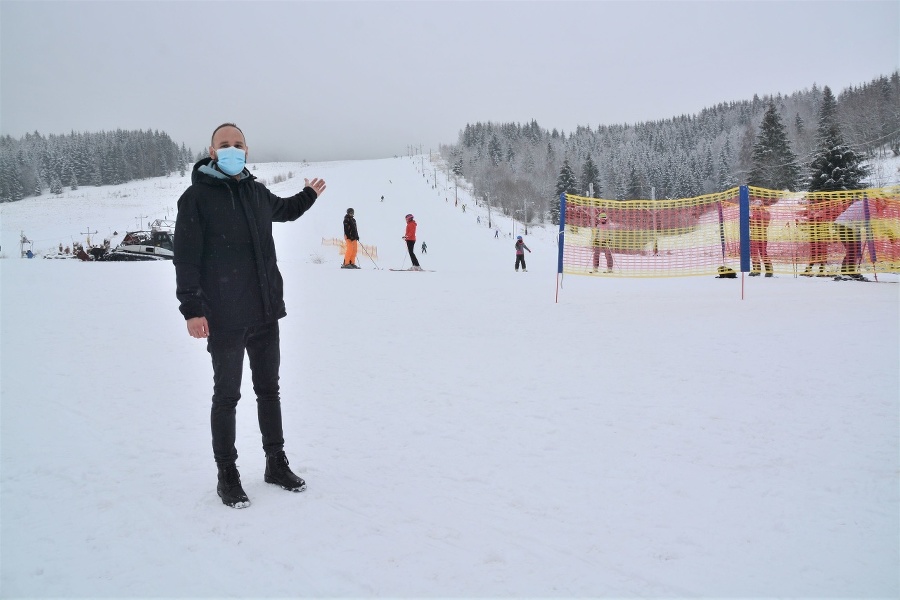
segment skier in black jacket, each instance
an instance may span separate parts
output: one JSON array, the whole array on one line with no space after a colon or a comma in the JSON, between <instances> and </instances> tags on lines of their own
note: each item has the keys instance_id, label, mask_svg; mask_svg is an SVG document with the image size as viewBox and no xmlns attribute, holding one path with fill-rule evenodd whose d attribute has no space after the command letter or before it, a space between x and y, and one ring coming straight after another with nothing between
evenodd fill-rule
<instances>
[{"instance_id":1,"label":"skier in black jacket","mask_svg":"<svg viewBox=\"0 0 900 600\"><path fill-rule=\"evenodd\" d=\"M174 246L177 296L190 336L206 340L213 366L214 384L211 412L212 447L218 470L217 492L224 504L239 509L251 504L242 488L236 464L235 413L240 394L244 354L248 354L257 401L259 425L266 458L265 481L296 492L305 490L305 482L290 470L284 450L279 384L280 344L278 320L286 315L282 278L278 268L271 223L293 221L306 212L326 188L324 179L305 180L304 190L286 199L274 195L244 167L248 150L242 131L232 123L223 124L214 130L208 157L194 164L191 186L179 197Z\"/></svg>"},{"instance_id":2,"label":"skier in black jacket","mask_svg":"<svg viewBox=\"0 0 900 600\"><path fill-rule=\"evenodd\" d=\"M345 240L345 254L342 268L359 269L356 260L359 236L353 208L348 208L343 221L343 225Z\"/></svg>"}]
</instances>

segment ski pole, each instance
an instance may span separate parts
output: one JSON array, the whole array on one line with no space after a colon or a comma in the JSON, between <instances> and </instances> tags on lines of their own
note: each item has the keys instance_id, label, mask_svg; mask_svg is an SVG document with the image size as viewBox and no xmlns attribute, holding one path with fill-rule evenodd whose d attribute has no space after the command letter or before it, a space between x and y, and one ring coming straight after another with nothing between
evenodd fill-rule
<instances>
[{"instance_id":1,"label":"ski pole","mask_svg":"<svg viewBox=\"0 0 900 600\"><path fill-rule=\"evenodd\" d=\"M380 268L368 252L364 244L363 244L358 240L357 240L360 245L364 251L364 252L372 261L376 268L380 270Z\"/></svg>"},{"instance_id":2,"label":"ski pole","mask_svg":"<svg viewBox=\"0 0 900 600\"><path fill-rule=\"evenodd\" d=\"M793 227L791 230L791 236L792 258L793 262L794 278L798 278L799 274L798 259L797 252L798 254L799 234L799 221L795 218L793 222Z\"/></svg>"},{"instance_id":3,"label":"ski pole","mask_svg":"<svg viewBox=\"0 0 900 600\"><path fill-rule=\"evenodd\" d=\"M794 231L791 226L791 222L789 220L784 226L787 230L788 235L789 239L789 244L791 248L792 266L793 273L794 279L798 277L797 269L796 246L794 239Z\"/></svg>"}]
</instances>

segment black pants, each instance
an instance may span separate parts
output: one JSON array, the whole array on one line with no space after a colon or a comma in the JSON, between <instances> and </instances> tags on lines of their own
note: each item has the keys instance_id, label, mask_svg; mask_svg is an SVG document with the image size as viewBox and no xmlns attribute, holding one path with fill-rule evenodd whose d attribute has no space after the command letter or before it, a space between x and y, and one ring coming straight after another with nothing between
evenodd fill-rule
<instances>
[{"instance_id":1,"label":"black pants","mask_svg":"<svg viewBox=\"0 0 900 600\"><path fill-rule=\"evenodd\" d=\"M410 258L413 266L420 266L416 256L414 252L415 240L406 240L407 245Z\"/></svg>"},{"instance_id":2,"label":"black pants","mask_svg":"<svg viewBox=\"0 0 900 600\"><path fill-rule=\"evenodd\" d=\"M853 227L849 227L839 224L835 224L838 236L845 248L845 255L842 262L841 269L841 273L846 274L859 273L859 266L862 256L862 247L861 232Z\"/></svg>"},{"instance_id":3,"label":"black pants","mask_svg":"<svg viewBox=\"0 0 900 600\"><path fill-rule=\"evenodd\" d=\"M217 464L234 463L238 456L235 446L236 428L236 406L240 398L244 353L248 354L252 377L253 388L257 398L257 410L263 448L267 455L283 450L284 445L279 387L280 345L279 324L275 323L250 328L227 330L212 328L208 337L207 350L211 354L214 374L214 388L211 411L211 423L213 454Z\"/></svg>"},{"instance_id":4,"label":"black pants","mask_svg":"<svg viewBox=\"0 0 900 600\"><path fill-rule=\"evenodd\" d=\"M517 254L516 257L515 269L518 270L520 263L523 270L526 269L525 259L524 254Z\"/></svg>"}]
</instances>

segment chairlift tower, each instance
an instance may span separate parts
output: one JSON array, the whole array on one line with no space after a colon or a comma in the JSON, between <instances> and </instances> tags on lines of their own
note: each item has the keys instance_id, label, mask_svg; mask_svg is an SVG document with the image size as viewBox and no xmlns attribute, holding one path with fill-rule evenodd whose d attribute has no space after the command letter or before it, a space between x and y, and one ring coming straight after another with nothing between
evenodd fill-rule
<instances>
[{"instance_id":1,"label":"chairlift tower","mask_svg":"<svg viewBox=\"0 0 900 600\"><path fill-rule=\"evenodd\" d=\"M31 250L33 254L33 241L29 240L24 234L24 230L20 230L20 258L25 258L27 254L26 245L28 245L28 250Z\"/></svg>"},{"instance_id":2,"label":"chairlift tower","mask_svg":"<svg viewBox=\"0 0 900 600\"><path fill-rule=\"evenodd\" d=\"M96 230L92 232L89 227L88 227L86 232L81 232L81 236L82 235L88 236L86 238L86 245L89 249L91 246L90 236L94 234L99 233Z\"/></svg>"}]
</instances>

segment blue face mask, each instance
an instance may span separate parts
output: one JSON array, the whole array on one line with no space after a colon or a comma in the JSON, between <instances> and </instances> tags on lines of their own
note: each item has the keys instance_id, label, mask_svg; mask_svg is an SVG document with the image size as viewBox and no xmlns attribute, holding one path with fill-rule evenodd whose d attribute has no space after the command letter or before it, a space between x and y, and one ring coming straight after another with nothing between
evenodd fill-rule
<instances>
[{"instance_id":1,"label":"blue face mask","mask_svg":"<svg viewBox=\"0 0 900 600\"><path fill-rule=\"evenodd\" d=\"M246 154L244 150L233 147L221 148L216 150L218 168L227 175L234 176L242 172L244 168Z\"/></svg>"}]
</instances>

